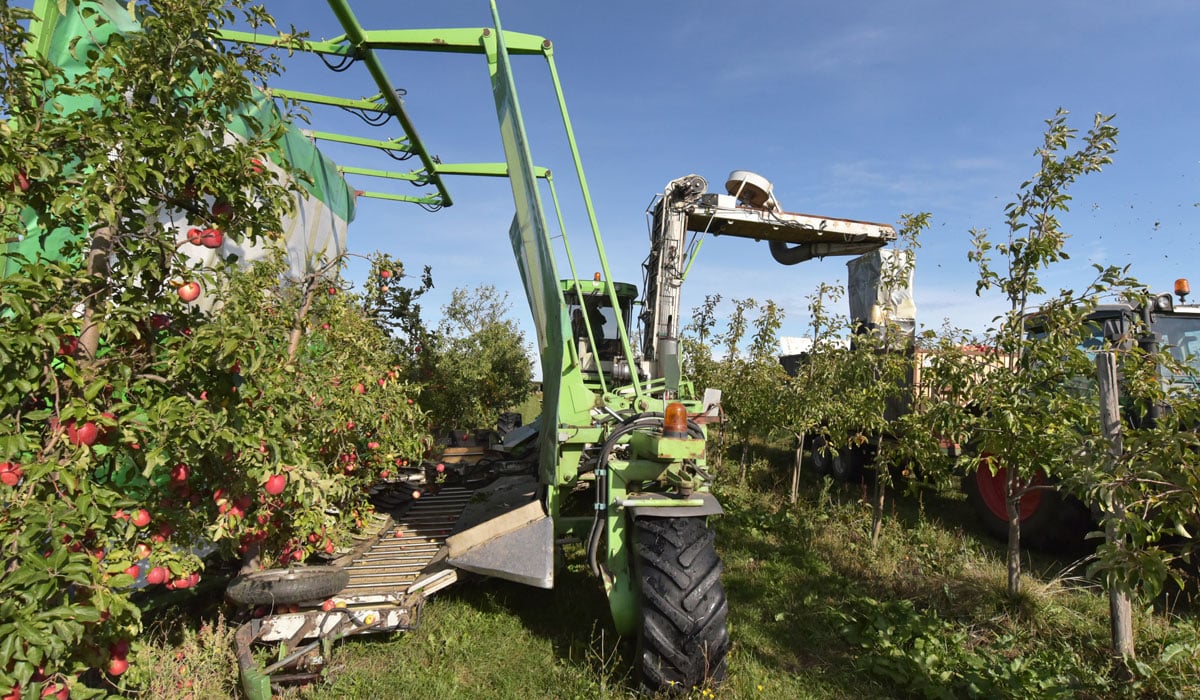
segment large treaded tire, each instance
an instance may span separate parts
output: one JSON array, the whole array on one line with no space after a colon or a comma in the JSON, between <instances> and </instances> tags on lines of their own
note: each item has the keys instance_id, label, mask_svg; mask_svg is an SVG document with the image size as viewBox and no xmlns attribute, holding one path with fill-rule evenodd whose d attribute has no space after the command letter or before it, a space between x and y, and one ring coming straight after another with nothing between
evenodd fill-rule
<instances>
[{"instance_id":1,"label":"large treaded tire","mask_svg":"<svg viewBox=\"0 0 1200 700\"><path fill-rule=\"evenodd\" d=\"M832 472L833 455L828 448L826 439L822 436L815 436L812 441L811 454L811 462L814 474L820 477L828 475Z\"/></svg>"},{"instance_id":2,"label":"large treaded tire","mask_svg":"<svg viewBox=\"0 0 1200 700\"><path fill-rule=\"evenodd\" d=\"M684 691L707 684L717 684L724 680L729 640L726 622L728 603L720 579L722 564L715 550L713 533L700 517L658 518L643 517L635 520L635 575L640 586L641 613L637 642L637 650L642 683L650 691Z\"/></svg>"},{"instance_id":3,"label":"large treaded tire","mask_svg":"<svg viewBox=\"0 0 1200 700\"><path fill-rule=\"evenodd\" d=\"M863 449L858 446L844 446L839 450L838 454L832 457L830 471L831 476L837 481L846 483L858 481L862 475L866 459Z\"/></svg>"},{"instance_id":4,"label":"large treaded tire","mask_svg":"<svg viewBox=\"0 0 1200 700\"><path fill-rule=\"evenodd\" d=\"M1031 491L1023 497L1020 509L1022 543L1033 549L1050 552L1077 550L1085 546L1084 537L1092 527L1092 519L1088 508L1080 501L1055 489ZM987 532L997 539L1006 540L1008 536L1008 524L1004 493L1005 474L1002 468L994 476L986 462L981 462L977 471L962 478L962 489L978 520ZM1035 481L1042 482L1045 478L1039 475Z\"/></svg>"},{"instance_id":5,"label":"large treaded tire","mask_svg":"<svg viewBox=\"0 0 1200 700\"><path fill-rule=\"evenodd\" d=\"M349 574L345 569L324 566L263 570L237 576L231 581L226 590L226 597L236 604L245 606L299 603L326 599L342 590L348 584Z\"/></svg>"}]
</instances>

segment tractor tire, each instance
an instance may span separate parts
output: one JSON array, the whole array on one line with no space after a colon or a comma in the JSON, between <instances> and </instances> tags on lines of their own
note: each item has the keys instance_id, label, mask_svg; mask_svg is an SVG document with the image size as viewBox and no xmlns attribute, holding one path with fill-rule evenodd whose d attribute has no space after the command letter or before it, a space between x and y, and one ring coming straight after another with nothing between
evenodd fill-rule
<instances>
[{"instance_id":1,"label":"tractor tire","mask_svg":"<svg viewBox=\"0 0 1200 700\"><path fill-rule=\"evenodd\" d=\"M720 579L723 566L714 546L715 535L700 517L655 518L643 517L635 521L634 546L634 573L640 588L640 621L637 639L637 655L642 683L648 691L686 692L695 687L719 684L725 677L729 640L726 622L728 603Z\"/></svg>"},{"instance_id":2,"label":"tractor tire","mask_svg":"<svg viewBox=\"0 0 1200 700\"><path fill-rule=\"evenodd\" d=\"M1055 489L1029 491L1023 496L1020 504L1021 542L1030 548L1042 551L1055 552L1081 549L1084 545L1084 537L1092 526L1092 518L1088 508L1080 501ZM962 478L962 488L973 511L987 533L1000 540L1008 540L1008 520L1006 502L1006 474L1003 467L993 475L989 466L982 461L976 471ZM1040 471L1034 479L1036 485L1048 482Z\"/></svg>"},{"instance_id":3,"label":"tractor tire","mask_svg":"<svg viewBox=\"0 0 1200 700\"><path fill-rule=\"evenodd\" d=\"M834 479L840 482L854 482L860 479L865 461L864 451L858 447L844 447L832 458L830 472Z\"/></svg>"},{"instance_id":4,"label":"tractor tire","mask_svg":"<svg viewBox=\"0 0 1200 700\"><path fill-rule=\"evenodd\" d=\"M826 439L820 435L813 438L811 452L811 460L813 472L816 476L821 477L828 475L832 472L832 465L834 458L832 454L828 449Z\"/></svg>"},{"instance_id":5,"label":"tractor tire","mask_svg":"<svg viewBox=\"0 0 1200 700\"><path fill-rule=\"evenodd\" d=\"M232 580L226 590L226 598L239 605L245 606L299 603L326 599L342 590L348 584L349 574L345 569L325 566L302 567L283 569L271 569L239 575Z\"/></svg>"}]
</instances>

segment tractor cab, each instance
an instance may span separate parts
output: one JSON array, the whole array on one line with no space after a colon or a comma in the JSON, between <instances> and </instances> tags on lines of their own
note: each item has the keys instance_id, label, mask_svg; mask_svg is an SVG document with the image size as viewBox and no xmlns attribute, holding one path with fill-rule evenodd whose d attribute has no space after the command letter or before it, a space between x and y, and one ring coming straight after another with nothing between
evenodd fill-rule
<instances>
[{"instance_id":1,"label":"tractor cab","mask_svg":"<svg viewBox=\"0 0 1200 700\"><path fill-rule=\"evenodd\" d=\"M609 283L595 278L594 280L562 280L561 284L570 322L570 342L583 373L594 375L602 373L617 380L628 379L631 374L622 349L622 336L631 338L633 313L637 290L633 284L615 282L610 285L617 299L618 308L614 308ZM625 334L621 333L619 327L623 323Z\"/></svg>"}]
</instances>

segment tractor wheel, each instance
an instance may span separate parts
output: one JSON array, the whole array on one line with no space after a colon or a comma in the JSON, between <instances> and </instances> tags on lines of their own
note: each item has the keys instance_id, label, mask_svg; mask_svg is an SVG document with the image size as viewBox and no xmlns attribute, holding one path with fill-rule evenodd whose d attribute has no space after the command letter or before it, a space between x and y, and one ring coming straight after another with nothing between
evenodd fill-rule
<instances>
[{"instance_id":1,"label":"tractor wheel","mask_svg":"<svg viewBox=\"0 0 1200 700\"><path fill-rule=\"evenodd\" d=\"M1083 539L1091 525L1090 513L1081 501L1054 489L1036 489L1025 493L1020 502L1021 541L1033 549L1048 551L1079 549L1083 544ZM974 472L963 478L962 487L973 510L986 531L998 539L1005 540L1008 536L1008 519L1006 502L1007 472L1002 467L994 475L985 459ZM1033 485L1044 485L1048 483L1044 474L1040 471L1034 476Z\"/></svg>"},{"instance_id":2,"label":"tractor wheel","mask_svg":"<svg viewBox=\"0 0 1200 700\"><path fill-rule=\"evenodd\" d=\"M824 437L820 436L813 437L811 452L811 461L814 474L820 477L830 474L832 470L833 457L832 453L828 450L827 443Z\"/></svg>"},{"instance_id":3,"label":"tractor wheel","mask_svg":"<svg viewBox=\"0 0 1200 700\"><path fill-rule=\"evenodd\" d=\"M656 518L645 517L635 520L635 576L640 586L641 619L637 639L637 651L642 682L651 693L663 690L685 692L693 687L720 683L726 675L726 658L729 642L726 620L728 607L720 576L723 567L714 547L714 534L700 517Z\"/></svg>"},{"instance_id":4,"label":"tractor wheel","mask_svg":"<svg viewBox=\"0 0 1200 700\"><path fill-rule=\"evenodd\" d=\"M852 447L848 446L843 448L832 458L830 472L834 479L841 482L850 482L857 481L861 476L865 460L865 456L862 449L856 446Z\"/></svg>"},{"instance_id":5,"label":"tractor wheel","mask_svg":"<svg viewBox=\"0 0 1200 700\"><path fill-rule=\"evenodd\" d=\"M345 569L324 566L263 570L237 576L231 581L226 590L226 597L236 604L245 606L299 603L326 599L342 590L348 584L349 574Z\"/></svg>"}]
</instances>

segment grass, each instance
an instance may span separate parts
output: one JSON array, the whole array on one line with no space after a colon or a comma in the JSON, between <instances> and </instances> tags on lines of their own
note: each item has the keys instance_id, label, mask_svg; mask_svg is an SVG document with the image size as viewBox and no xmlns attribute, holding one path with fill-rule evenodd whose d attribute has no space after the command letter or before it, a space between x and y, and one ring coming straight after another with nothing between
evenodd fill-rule
<instances>
[{"instance_id":1,"label":"grass","mask_svg":"<svg viewBox=\"0 0 1200 700\"><path fill-rule=\"evenodd\" d=\"M731 698L1194 697L1200 695L1200 629L1192 612L1145 605L1136 614L1140 666L1131 682L1115 683L1109 677L1107 598L1080 575L1076 563L1030 554L1024 592L1015 602L1006 596L1002 545L977 536L965 504L957 493L926 493L892 500L879 546L870 547L870 510L859 488L804 479L801 502L791 506L780 496L783 468L756 462L747 485L736 485L736 465L730 464L719 494L728 513L713 520L725 566L723 581L730 603L731 649L728 681L718 688L695 690L690 696ZM553 590L540 590L501 581L471 580L441 593L426 605L420 629L410 634L347 641L335 647L325 681L289 693L289 697L318 698L440 697L447 698L636 698L631 644L613 633L601 587L587 572L579 550L569 549Z\"/></svg>"}]
</instances>

